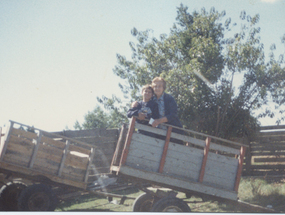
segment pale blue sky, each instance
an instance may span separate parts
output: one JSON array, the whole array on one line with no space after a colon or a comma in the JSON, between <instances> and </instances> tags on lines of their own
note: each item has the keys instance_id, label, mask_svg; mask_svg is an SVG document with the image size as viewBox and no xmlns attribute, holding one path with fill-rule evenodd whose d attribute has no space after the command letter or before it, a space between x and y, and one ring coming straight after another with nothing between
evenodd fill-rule
<instances>
[{"instance_id":1,"label":"pale blue sky","mask_svg":"<svg viewBox=\"0 0 285 215\"><path fill-rule=\"evenodd\" d=\"M176 18L176 8L182 3L189 7L189 12L205 7L207 11L212 7L219 11L226 10L226 17L231 17L233 22L239 22L240 11L244 10L251 15L260 14L261 38L267 54L272 43L277 43L277 53L284 53L284 47L280 42L280 38L285 32L285 0L201 0L197 1L191 0L42 0L0 0L0 99L1 103L0 112L0 126L8 125L8 121L12 120L26 124L48 131L59 131L67 128L72 129L76 120L83 122L85 113L93 110L97 104L96 97L104 95L110 97L113 93L121 98L122 94L118 86L120 79L114 75L112 70L117 63L116 52L129 58L131 54L129 43L133 38L130 33L131 29L135 27L139 30L153 29L154 36L169 32ZM262 121L262 125L273 124L272 120L267 119Z\"/></svg>"}]
</instances>

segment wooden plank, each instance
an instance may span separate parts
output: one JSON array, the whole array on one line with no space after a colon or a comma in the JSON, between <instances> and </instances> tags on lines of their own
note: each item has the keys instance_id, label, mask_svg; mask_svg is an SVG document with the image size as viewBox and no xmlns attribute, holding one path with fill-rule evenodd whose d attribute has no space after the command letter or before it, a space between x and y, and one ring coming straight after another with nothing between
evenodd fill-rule
<instances>
[{"instance_id":1,"label":"wooden plank","mask_svg":"<svg viewBox=\"0 0 285 215\"><path fill-rule=\"evenodd\" d=\"M274 125L272 126L260 126L260 130L270 130L277 129L275 130L280 129L285 129L285 125Z\"/></svg>"},{"instance_id":2,"label":"wooden plank","mask_svg":"<svg viewBox=\"0 0 285 215\"><path fill-rule=\"evenodd\" d=\"M148 136L138 133L133 133L132 138L132 143L133 141L137 142L141 142L140 143L142 146L143 148L143 145L147 145L147 147L151 147L153 146L158 147L162 149L163 149L165 141L165 140L158 139L153 137Z\"/></svg>"},{"instance_id":3,"label":"wooden plank","mask_svg":"<svg viewBox=\"0 0 285 215\"><path fill-rule=\"evenodd\" d=\"M113 144L115 148L116 141L117 143L117 137L118 139L117 135L116 137L109 136L111 137L88 137L82 138L84 137L80 138L82 137L78 138L74 138L77 140L87 143L92 146L93 145L97 145L95 146L99 145L98 146L106 144Z\"/></svg>"},{"instance_id":4,"label":"wooden plank","mask_svg":"<svg viewBox=\"0 0 285 215\"><path fill-rule=\"evenodd\" d=\"M231 163L232 163L231 165L227 163L216 161L214 161L208 157L210 163L205 167L205 173L206 171L209 175L212 171L213 175L212 173L213 176L223 174L223 171L226 174L231 174L236 175L238 164L238 159L233 159Z\"/></svg>"},{"instance_id":5,"label":"wooden plank","mask_svg":"<svg viewBox=\"0 0 285 215\"><path fill-rule=\"evenodd\" d=\"M255 163L262 162L270 163L273 162L285 162L285 157L279 158L281 157L265 157L261 158L259 157L257 158L253 158L253 159Z\"/></svg>"},{"instance_id":6,"label":"wooden plank","mask_svg":"<svg viewBox=\"0 0 285 215\"><path fill-rule=\"evenodd\" d=\"M45 137L47 136L42 136L42 138L41 142L48 144L46 145L51 145L58 148L63 149L64 149L66 145L65 142L59 141L57 141L51 138Z\"/></svg>"},{"instance_id":7,"label":"wooden plank","mask_svg":"<svg viewBox=\"0 0 285 215\"><path fill-rule=\"evenodd\" d=\"M146 159L141 157L134 156L131 154L129 154L126 162L125 165L138 169L142 169L148 171L157 172L159 169L159 162L154 162L156 161Z\"/></svg>"},{"instance_id":8,"label":"wooden plank","mask_svg":"<svg viewBox=\"0 0 285 215\"><path fill-rule=\"evenodd\" d=\"M84 175L85 175L84 173L80 174L76 174L73 170L69 170L66 168L64 168L62 172L61 178L68 179L79 182L84 182Z\"/></svg>"},{"instance_id":9,"label":"wooden plank","mask_svg":"<svg viewBox=\"0 0 285 215\"><path fill-rule=\"evenodd\" d=\"M88 162L85 175L84 178L84 182L88 182L89 171L90 167L92 164L93 159L95 154L95 148L91 148L91 153L88 159Z\"/></svg>"},{"instance_id":10,"label":"wooden plank","mask_svg":"<svg viewBox=\"0 0 285 215\"><path fill-rule=\"evenodd\" d=\"M42 159L50 160L59 164L60 164L62 157L62 152L61 155L50 153L46 151L42 150L38 150L38 151L37 155L36 160L41 158Z\"/></svg>"},{"instance_id":11,"label":"wooden plank","mask_svg":"<svg viewBox=\"0 0 285 215\"><path fill-rule=\"evenodd\" d=\"M172 128L170 125L167 130L167 132L164 146L163 151L161 157L159 168L158 172L161 173L163 172L163 168L164 168L165 161L167 154L169 143L171 134Z\"/></svg>"},{"instance_id":12,"label":"wooden plank","mask_svg":"<svg viewBox=\"0 0 285 215\"><path fill-rule=\"evenodd\" d=\"M42 131L44 136L52 136L54 138L62 138L66 140L70 140L70 141L78 143L82 145L85 145L89 147L89 144L87 144L83 142L70 138L60 135L56 134L53 134L37 128L33 127L34 130ZM13 123L28 127L28 128L32 128L30 126L10 120L11 124L13 122Z\"/></svg>"},{"instance_id":13,"label":"wooden plank","mask_svg":"<svg viewBox=\"0 0 285 215\"><path fill-rule=\"evenodd\" d=\"M89 157L81 157L67 153L67 154L64 164L66 166L71 166L75 168L86 170L87 168Z\"/></svg>"},{"instance_id":14,"label":"wooden plank","mask_svg":"<svg viewBox=\"0 0 285 215\"><path fill-rule=\"evenodd\" d=\"M129 147L131 143L132 137L132 135L134 131L136 122L136 118L134 117L132 117L131 124L130 124L128 132L126 141L125 146L123 150L121 162L120 162L121 164L119 165L124 165L127 159L127 156L129 151Z\"/></svg>"},{"instance_id":15,"label":"wooden plank","mask_svg":"<svg viewBox=\"0 0 285 215\"><path fill-rule=\"evenodd\" d=\"M233 166L237 165L238 162L237 161L238 159L233 158L235 157L230 157L218 154L211 152L210 151L208 156L209 162L214 162L223 163L228 166Z\"/></svg>"},{"instance_id":16,"label":"wooden plank","mask_svg":"<svg viewBox=\"0 0 285 215\"><path fill-rule=\"evenodd\" d=\"M210 148L211 150L215 150L217 151L231 153L231 154L240 155L240 150L233 148L232 148L225 146L219 145L215 143L211 143Z\"/></svg>"},{"instance_id":17,"label":"wooden plank","mask_svg":"<svg viewBox=\"0 0 285 215\"><path fill-rule=\"evenodd\" d=\"M209 150L210 146L211 138L207 138L205 142L206 142L206 145L204 149L204 156L202 162L200 173L199 178L199 182L202 182L203 180L204 175L205 173L205 169L207 161Z\"/></svg>"},{"instance_id":18,"label":"wooden plank","mask_svg":"<svg viewBox=\"0 0 285 215\"><path fill-rule=\"evenodd\" d=\"M28 132L24 130L13 128L12 127L12 132L11 134L15 136L19 136L25 138L31 139L35 139L37 138L37 134L36 133Z\"/></svg>"},{"instance_id":19,"label":"wooden plank","mask_svg":"<svg viewBox=\"0 0 285 215\"><path fill-rule=\"evenodd\" d=\"M245 147L241 147L241 151L239 161L237 173L235 184L234 190L237 192L238 192L238 189L239 185L242 172L243 161L244 159L245 153L245 149L246 151Z\"/></svg>"},{"instance_id":20,"label":"wooden plank","mask_svg":"<svg viewBox=\"0 0 285 215\"><path fill-rule=\"evenodd\" d=\"M91 147L93 146L90 146L90 149L87 149L79 146L73 145L71 144L69 147L69 151L74 151L79 152L85 154L89 156L91 151Z\"/></svg>"},{"instance_id":21,"label":"wooden plank","mask_svg":"<svg viewBox=\"0 0 285 215\"><path fill-rule=\"evenodd\" d=\"M41 140L42 136L42 132L40 131L35 144L34 149L32 154L31 159L29 163L29 168L32 168L37 155L38 150Z\"/></svg>"},{"instance_id":22,"label":"wooden plank","mask_svg":"<svg viewBox=\"0 0 285 215\"><path fill-rule=\"evenodd\" d=\"M167 130L157 128L153 128L153 127L137 123L136 122L135 128L153 133L161 135L166 136Z\"/></svg>"},{"instance_id":23,"label":"wooden plank","mask_svg":"<svg viewBox=\"0 0 285 215\"><path fill-rule=\"evenodd\" d=\"M167 157L163 173L166 174L174 175L179 178L182 177L198 181L199 175L199 173L201 165L196 165L198 164L187 161L184 160L178 161L172 158Z\"/></svg>"},{"instance_id":24,"label":"wooden plank","mask_svg":"<svg viewBox=\"0 0 285 215\"><path fill-rule=\"evenodd\" d=\"M109 129L97 128L99 129L77 130L56 132L52 132L52 133L64 136L71 138L88 137L93 137L110 136L118 136L118 129Z\"/></svg>"},{"instance_id":25,"label":"wooden plank","mask_svg":"<svg viewBox=\"0 0 285 215\"><path fill-rule=\"evenodd\" d=\"M203 150L195 148L172 143L169 144L169 149L167 155L164 169L164 173L166 173L172 175L176 175L176 176L188 178L193 180L193 179L197 181L202 161L203 155Z\"/></svg>"},{"instance_id":26,"label":"wooden plank","mask_svg":"<svg viewBox=\"0 0 285 215\"><path fill-rule=\"evenodd\" d=\"M67 140L66 143L65 149L64 149L61 162L59 167L58 174L59 178L61 176L65 163L66 156L67 156L70 143L70 140Z\"/></svg>"},{"instance_id":27,"label":"wooden plank","mask_svg":"<svg viewBox=\"0 0 285 215\"><path fill-rule=\"evenodd\" d=\"M183 135L172 132L171 137L172 138L173 138L181 140L185 142L191 143L198 146L205 147L205 141L200 139L195 138L188 136Z\"/></svg>"},{"instance_id":28,"label":"wooden plank","mask_svg":"<svg viewBox=\"0 0 285 215\"><path fill-rule=\"evenodd\" d=\"M142 158L155 161L155 162L159 162L162 155L163 147L163 146L158 147L145 143L147 144L141 144L141 142L136 141L132 141L132 144L130 145L129 152L132 156L140 158Z\"/></svg>"},{"instance_id":29,"label":"wooden plank","mask_svg":"<svg viewBox=\"0 0 285 215\"><path fill-rule=\"evenodd\" d=\"M36 170L40 172L46 171L45 172L50 174L53 175L57 175L57 174L59 167L59 163L52 160L49 160L44 158L40 158L38 157L35 161L35 162L32 169Z\"/></svg>"},{"instance_id":30,"label":"wooden plank","mask_svg":"<svg viewBox=\"0 0 285 215\"><path fill-rule=\"evenodd\" d=\"M56 147L48 145L44 145L40 144L39 146L38 153L42 152L43 153L49 154L54 156L59 157L60 161L61 160L63 152L63 149L60 149ZM43 156L42 153L41 156Z\"/></svg>"},{"instance_id":31,"label":"wooden plank","mask_svg":"<svg viewBox=\"0 0 285 215\"><path fill-rule=\"evenodd\" d=\"M178 144L170 143L169 148L168 154L167 155L167 159L181 160L193 163L200 165L199 169L201 166L202 159L203 157L203 150L201 149L183 146ZM178 165L178 162L177 163Z\"/></svg>"},{"instance_id":32,"label":"wooden plank","mask_svg":"<svg viewBox=\"0 0 285 215\"><path fill-rule=\"evenodd\" d=\"M205 185L200 183L190 181L181 179L178 179L174 177L168 176L166 176L162 174L135 169L127 166L121 166L120 169L120 173L127 176L130 176L138 178L142 180L145 180L154 184L163 184L164 187L170 187L168 186L175 187L181 189L183 189L190 192L192 191L210 195L227 199L237 200L237 193L233 191L231 191L220 189L210 186Z\"/></svg>"},{"instance_id":33,"label":"wooden plank","mask_svg":"<svg viewBox=\"0 0 285 215\"><path fill-rule=\"evenodd\" d=\"M9 141L13 127L13 124L15 123L11 122L10 121L9 127L7 129L7 133L6 138L5 138L3 147L1 151L1 155L0 160L2 161L6 152L6 151Z\"/></svg>"},{"instance_id":34,"label":"wooden plank","mask_svg":"<svg viewBox=\"0 0 285 215\"><path fill-rule=\"evenodd\" d=\"M284 146L280 146L273 144L271 145L259 147L252 147L252 152L258 152L262 151L260 152L267 151L284 151L285 149L285 144Z\"/></svg>"},{"instance_id":35,"label":"wooden plank","mask_svg":"<svg viewBox=\"0 0 285 215\"><path fill-rule=\"evenodd\" d=\"M213 185L214 186L226 189L233 190L234 188L234 184L236 176L236 174L238 166L238 159L228 158L227 158L223 160L223 156L219 155L220 154L209 153L208 157L208 161L205 170L204 183Z\"/></svg>"},{"instance_id":36,"label":"wooden plank","mask_svg":"<svg viewBox=\"0 0 285 215\"><path fill-rule=\"evenodd\" d=\"M16 173L20 173L25 174L31 176L36 176L41 175L46 177L55 182L83 189L86 189L87 185L87 184L83 182L73 181L67 178L65 179L49 174L44 171L46 170L36 171L33 169L26 168L21 166L11 164L3 162L0 162L0 168L6 169L7 170L12 171Z\"/></svg>"},{"instance_id":37,"label":"wooden plank","mask_svg":"<svg viewBox=\"0 0 285 215\"><path fill-rule=\"evenodd\" d=\"M121 127L121 129L119 137L114 154L112 160L111 165L113 165L118 166L119 164L122 153L122 152L124 145L125 140L127 135L127 124L123 124Z\"/></svg>"},{"instance_id":38,"label":"wooden plank","mask_svg":"<svg viewBox=\"0 0 285 215\"><path fill-rule=\"evenodd\" d=\"M28 154L26 155L31 156L33 150L34 144L29 141L26 139L22 139L17 137L11 136L10 139L9 144L8 142L7 149L9 149L11 151L19 152L21 154Z\"/></svg>"},{"instance_id":39,"label":"wooden plank","mask_svg":"<svg viewBox=\"0 0 285 215\"><path fill-rule=\"evenodd\" d=\"M23 155L19 153L15 153L14 151L9 151L11 150L7 149L4 157L3 158L3 162L11 163L12 164L16 164L22 166L27 167L30 160L30 156Z\"/></svg>"},{"instance_id":40,"label":"wooden plank","mask_svg":"<svg viewBox=\"0 0 285 215\"><path fill-rule=\"evenodd\" d=\"M84 181L85 172L86 170L75 168L71 166L65 166L63 169L62 173L72 176L80 178L81 181Z\"/></svg>"},{"instance_id":41,"label":"wooden plank","mask_svg":"<svg viewBox=\"0 0 285 215\"><path fill-rule=\"evenodd\" d=\"M256 170L264 169L268 170L269 169L285 169L285 165L276 164L276 165L271 164L269 165L253 165L249 168L254 169L258 169Z\"/></svg>"},{"instance_id":42,"label":"wooden plank","mask_svg":"<svg viewBox=\"0 0 285 215\"><path fill-rule=\"evenodd\" d=\"M206 172L203 183L216 187L218 187L222 189L226 189L233 192L234 188L236 174L230 173L228 173L224 171L214 172L211 168L210 170Z\"/></svg>"},{"instance_id":43,"label":"wooden plank","mask_svg":"<svg viewBox=\"0 0 285 215\"><path fill-rule=\"evenodd\" d=\"M220 141L224 143L229 143L226 145L231 144L237 146L243 146L248 147L248 145L246 144L241 143L233 141L228 140L221 138L217 137L202 133L187 129L184 129L180 127L174 126L171 127L176 128L182 131L186 131L187 133L191 133L191 135L199 136L207 138L207 137L211 138L211 139L216 141ZM165 125L167 125L166 123Z\"/></svg>"},{"instance_id":44,"label":"wooden plank","mask_svg":"<svg viewBox=\"0 0 285 215\"><path fill-rule=\"evenodd\" d=\"M211 186L222 189L230 191L232 191L234 190L235 176L235 175L230 174L223 172L222 173L224 174L220 175L214 174L209 174L209 172L206 173L204 177L203 184Z\"/></svg>"},{"instance_id":45,"label":"wooden plank","mask_svg":"<svg viewBox=\"0 0 285 215\"><path fill-rule=\"evenodd\" d=\"M284 133L285 131L268 131L266 132L259 132L258 135L260 137L275 136L279 136L277 135L284 136Z\"/></svg>"},{"instance_id":46,"label":"wooden plank","mask_svg":"<svg viewBox=\"0 0 285 215\"><path fill-rule=\"evenodd\" d=\"M278 156L284 156L285 154L285 152L278 152L272 151L274 152L270 151L262 151L258 152L251 152L251 155L254 156L273 156L278 155L276 156L280 155Z\"/></svg>"}]
</instances>

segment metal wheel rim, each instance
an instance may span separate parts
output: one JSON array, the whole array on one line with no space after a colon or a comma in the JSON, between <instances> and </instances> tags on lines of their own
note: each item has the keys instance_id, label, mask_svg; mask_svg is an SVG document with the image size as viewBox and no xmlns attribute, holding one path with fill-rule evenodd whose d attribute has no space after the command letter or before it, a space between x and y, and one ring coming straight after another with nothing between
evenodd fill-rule
<instances>
[{"instance_id":1,"label":"metal wheel rim","mask_svg":"<svg viewBox=\"0 0 285 215\"><path fill-rule=\"evenodd\" d=\"M28 206L31 212L32 211L46 211L48 208L50 204L50 200L48 196L44 192L40 192L32 194L28 201Z\"/></svg>"}]
</instances>

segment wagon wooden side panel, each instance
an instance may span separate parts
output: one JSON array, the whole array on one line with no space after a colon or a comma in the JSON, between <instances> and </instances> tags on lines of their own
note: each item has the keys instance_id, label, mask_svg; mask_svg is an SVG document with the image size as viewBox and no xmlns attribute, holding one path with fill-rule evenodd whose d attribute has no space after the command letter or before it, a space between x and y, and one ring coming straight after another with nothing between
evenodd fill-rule
<instances>
[{"instance_id":1,"label":"wagon wooden side panel","mask_svg":"<svg viewBox=\"0 0 285 215\"><path fill-rule=\"evenodd\" d=\"M244 155L244 145L234 142L184 129L184 135L172 132L172 127L169 126L167 130L155 128L135 122L135 118L133 118L129 128L123 151L117 154L122 154L119 166L113 162L111 170L128 177L135 178L163 186L168 187L186 192L200 193L204 195L208 195L233 200L237 200L237 193L242 167L242 163ZM153 133L147 136L140 132L142 130ZM178 140L184 142L184 145L178 144Z\"/></svg>"},{"instance_id":2,"label":"wagon wooden side panel","mask_svg":"<svg viewBox=\"0 0 285 215\"><path fill-rule=\"evenodd\" d=\"M93 159L96 147L74 139L50 133L11 121L11 124L5 136L5 140L1 145L0 160L1 158L0 168L16 173L19 173L30 176L44 176L55 182L86 189L89 173L89 169Z\"/></svg>"},{"instance_id":3,"label":"wagon wooden side panel","mask_svg":"<svg viewBox=\"0 0 285 215\"><path fill-rule=\"evenodd\" d=\"M96 147L95 153L93 159L92 165L90 170L90 174L94 176L90 178L90 182L98 176L98 177L102 174L108 174L110 171L110 167L114 152L115 152L116 144L118 140L118 135L119 129L102 129L96 128L98 129L82 130L72 130L56 132L51 133L67 137L72 138L76 140L84 142Z\"/></svg>"}]
</instances>

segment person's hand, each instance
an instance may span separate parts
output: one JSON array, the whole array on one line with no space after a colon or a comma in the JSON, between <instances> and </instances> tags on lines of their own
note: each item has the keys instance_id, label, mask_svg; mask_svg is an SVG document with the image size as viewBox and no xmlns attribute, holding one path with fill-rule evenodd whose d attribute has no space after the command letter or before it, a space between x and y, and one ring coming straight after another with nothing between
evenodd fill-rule
<instances>
[{"instance_id":1,"label":"person's hand","mask_svg":"<svg viewBox=\"0 0 285 215\"><path fill-rule=\"evenodd\" d=\"M132 103L131 106L132 108L137 107L139 103L136 101Z\"/></svg>"},{"instance_id":2,"label":"person's hand","mask_svg":"<svg viewBox=\"0 0 285 215\"><path fill-rule=\"evenodd\" d=\"M156 127L161 123L159 119L155 119L152 124L152 127Z\"/></svg>"},{"instance_id":3,"label":"person's hand","mask_svg":"<svg viewBox=\"0 0 285 215\"><path fill-rule=\"evenodd\" d=\"M147 115L143 113L138 113L138 119L140 120L144 120Z\"/></svg>"}]
</instances>

